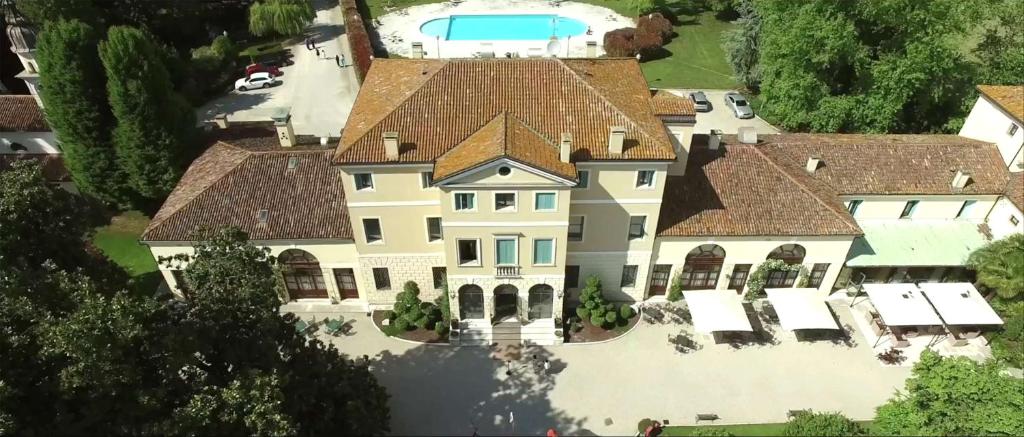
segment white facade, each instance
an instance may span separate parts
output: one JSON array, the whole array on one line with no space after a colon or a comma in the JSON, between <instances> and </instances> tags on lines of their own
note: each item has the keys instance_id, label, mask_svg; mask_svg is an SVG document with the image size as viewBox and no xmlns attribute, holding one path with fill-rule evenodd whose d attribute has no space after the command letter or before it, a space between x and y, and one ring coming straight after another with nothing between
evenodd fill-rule
<instances>
[{"instance_id":1,"label":"white facade","mask_svg":"<svg viewBox=\"0 0 1024 437\"><path fill-rule=\"evenodd\" d=\"M982 94L978 99L964 123L958 135L970 138L993 143L997 145L1001 155L1011 171L1024 171L1024 154L1021 149L1024 144L1024 124L1004 111Z\"/></svg>"},{"instance_id":2,"label":"white facade","mask_svg":"<svg viewBox=\"0 0 1024 437\"><path fill-rule=\"evenodd\" d=\"M994 240L999 240L1015 233L1024 233L1024 213L1011 202L1007 198L1003 197L998 200L988 217L987 222Z\"/></svg>"}]
</instances>

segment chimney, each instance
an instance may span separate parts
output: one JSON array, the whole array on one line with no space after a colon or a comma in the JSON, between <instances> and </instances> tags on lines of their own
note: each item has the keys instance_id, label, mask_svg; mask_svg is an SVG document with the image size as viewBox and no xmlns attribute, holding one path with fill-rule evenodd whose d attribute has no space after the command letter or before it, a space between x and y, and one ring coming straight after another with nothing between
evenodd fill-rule
<instances>
[{"instance_id":1,"label":"chimney","mask_svg":"<svg viewBox=\"0 0 1024 437\"><path fill-rule=\"evenodd\" d=\"M287 108L278 108L273 111L272 117L277 133L278 138L282 147L289 147L293 146L295 141L294 138L295 137L291 121L290 110Z\"/></svg>"},{"instance_id":2,"label":"chimney","mask_svg":"<svg viewBox=\"0 0 1024 437\"><path fill-rule=\"evenodd\" d=\"M320 143L321 147L327 147L328 141L329 141L329 137L325 136L321 137L320 138Z\"/></svg>"},{"instance_id":3,"label":"chimney","mask_svg":"<svg viewBox=\"0 0 1024 437\"><path fill-rule=\"evenodd\" d=\"M385 155L387 160L398 160L399 154L399 136L398 132L392 131L383 132L383 139L385 150Z\"/></svg>"},{"instance_id":4,"label":"chimney","mask_svg":"<svg viewBox=\"0 0 1024 437\"><path fill-rule=\"evenodd\" d=\"M569 163L572 150L572 134L564 131L561 135L559 154L560 159L562 162Z\"/></svg>"},{"instance_id":5,"label":"chimney","mask_svg":"<svg viewBox=\"0 0 1024 437\"><path fill-rule=\"evenodd\" d=\"M817 169L820 165L821 161L820 157L816 156L810 156L807 161L805 167L806 171L813 174Z\"/></svg>"},{"instance_id":6,"label":"chimney","mask_svg":"<svg viewBox=\"0 0 1024 437\"><path fill-rule=\"evenodd\" d=\"M963 189L970 183L971 177L970 173L963 170L957 170L954 176L952 181L951 186L956 189Z\"/></svg>"},{"instance_id":7,"label":"chimney","mask_svg":"<svg viewBox=\"0 0 1024 437\"><path fill-rule=\"evenodd\" d=\"M214 122L219 129L225 129L229 127L229 121L227 115L224 113L220 113L215 115Z\"/></svg>"},{"instance_id":8,"label":"chimney","mask_svg":"<svg viewBox=\"0 0 1024 437\"><path fill-rule=\"evenodd\" d=\"M597 41L586 41L586 58L594 58L598 57L597 52Z\"/></svg>"},{"instance_id":9,"label":"chimney","mask_svg":"<svg viewBox=\"0 0 1024 437\"><path fill-rule=\"evenodd\" d=\"M613 155L621 155L623 151L623 147L625 132L625 128L621 126L611 126L610 131L608 145L609 153Z\"/></svg>"},{"instance_id":10,"label":"chimney","mask_svg":"<svg viewBox=\"0 0 1024 437\"><path fill-rule=\"evenodd\" d=\"M424 57L423 46L423 42L411 42L411 51L412 49L411 58L414 59L421 59Z\"/></svg>"},{"instance_id":11,"label":"chimney","mask_svg":"<svg viewBox=\"0 0 1024 437\"><path fill-rule=\"evenodd\" d=\"M721 141L721 131L712 129L710 132L708 138L708 149L712 151L716 151L719 149Z\"/></svg>"},{"instance_id":12,"label":"chimney","mask_svg":"<svg viewBox=\"0 0 1024 437\"><path fill-rule=\"evenodd\" d=\"M751 144L756 144L758 141L756 132L754 127L748 126L738 128L738 135L740 143Z\"/></svg>"}]
</instances>

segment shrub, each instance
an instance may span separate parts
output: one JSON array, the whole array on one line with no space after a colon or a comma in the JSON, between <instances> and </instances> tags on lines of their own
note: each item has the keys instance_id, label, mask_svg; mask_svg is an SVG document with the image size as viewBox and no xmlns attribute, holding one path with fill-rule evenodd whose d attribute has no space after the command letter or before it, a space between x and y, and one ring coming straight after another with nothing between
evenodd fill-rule
<instances>
[{"instance_id":1,"label":"shrub","mask_svg":"<svg viewBox=\"0 0 1024 437\"><path fill-rule=\"evenodd\" d=\"M656 34L667 40L669 38L673 35L673 27L671 22L660 13L655 13L645 15L639 18L637 22L637 33L643 32L647 32Z\"/></svg>"},{"instance_id":2,"label":"shrub","mask_svg":"<svg viewBox=\"0 0 1024 437\"><path fill-rule=\"evenodd\" d=\"M446 323L435 323L433 330L434 330L437 335L442 337L446 335L448 333L449 329L448 324Z\"/></svg>"},{"instance_id":3,"label":"shrub","mask_svg":"<svg viewBox=\"0 0 1024 437\"><path fill-rule=\"evenodd\" d=\"M442 294L435 300L435 304L440 313L440 319L446 326L450 324L451 319L450 300L447 284L442 285Z\"/></svg>"},{"instance_id":4,"label":"shrub","mask_svg":"<svg viewBox=\"0 0 1024 437\"><path fill-rule=\"evenodd\" d=\"M431 320L429 319L431 318L426 315L424 315L418 319L415 320L414 325L419 329L427 329L430 324Z\"/></svg>"},{"instance_id":5,"label":"shrub","mask_svg":"<svg viewBox=\"0 0 1024 437\"><path fill-rule=\"evenodd\" d=\"M231 39L225 35L220 35L213 40L210 47L215 53L223 59L229 60L227 59L233 60L238 57L239 51L237 47Z\"/></svg>"},{"instance_id":6,"label":"shrub","mask_svg":"<svg viewBox=\"0 0 1024 437\"><path fill-rule=\"evenodd\" d=\"M691 432L691 435L697 436L718 437L731 437L735 435L726 428L722 427L698 427Z\"/></svg>"},{"instance_id":7,"label":"shrub","mask_svg":"<svg viewBox=\"0 0 1024 437\"><path fill-rule=\"evenodd\" d=\"M1024 348L1024 302L1007 303L1001 299L994 299L991 305L1003 319L1005 323L1002 329L988 334L994 356L998 359L1016 368L1024 368L1024 353L1020 353Z\"/></svg>"},{"instance_id":8,"label":"shrub","mask_svg":"<svg viewBox=\"0 0 1024 437\"><path fill-rule=\"evenodd\" d=\"M403 318L397 318L394 322L392 326L399 331L409 331L411 324L407 319Z\"/></svg>"},{"instance_id":9,"label":"shrub","mask_svg":"<svg viewBox=\"0 0 1024 437\"><path fill-rule=\"evenodd\" d=\"M604 315L608 312L605 306L597 306L591 310L591 316L594 317L604 317Z\"/></svg>"},{"instance_id":10,"label":"shrub","mask_svg":"<svg viewBox=\"0 0 1024 437\"><path fill-rule=\"evenodd\" d=\"M590 317L590 309L585 307L586 306L580 306L576 308L576 313L579 318L584 319L589 319Z\"/></svg>"},{"instance_id":11,"label":"shrub","mask_svg":"<svg viewBox=\"0 0 1024 437\"><path fill-rule=\"evenodd\" d=\"M621 28L606 33L604 36L603 47L607 55L611 57L633 57L636 53L633 43L633 39L636 29L632 28Z\"/></svg>"},{"instance_id":12,"label":"shrub","mask_svg":"<svg viewBox=\"0 0 1024 437\"><path fill-rule=\"evenodd\" d=\"M837 413L807 413L803 414L799 414L786 424L782 431L782 435L787 436L855 436L864 435L864 431L863 427L842 415Z\"/></svg>"},{"instance_id":13,"label":"shrub","mask_svg":"<svg viewBox=\"0 0 1024 437\"><path fill-rule=\"evenodd\" d=\"M677 270L673 276L670 284L667 299L670 302L677 302L683 298L682 290L683 286L683 281L682 277L681 272Z\"/></svg>"},{"instance_id":14,"label":"shrub","mask_svg":"<svg viewBox=\"0 0 1024 437\"><path fill-rule=\"evenodd\" d=\"M615 324L618 320L618 315L615 311L610 311L605 314L605 321L610 325Z\"/></svg>"},{"instance_id":15,"label":"shrub","mask_svg":"<svg viewBox=\"0 0 1024 437\"><path fill-rule=\"evenodd\" d=\"M598 327L603 327L605 320L604 316L592 315L590 319L590 322L593 326Z\"/></svg>"},{"instance_id":16,"label":"shrub","mask_svg":"<svg viewBox=\"0 0 1024 437\"><path fill-rule=\"evenodd\" d=\"M619 308L619 314L620 318L627 321L635 316L635 312L631 306L623 304Z\"/></svg>"},{"instance_id":17,"label":"shrub","mask_svg":"<svg viewBox=\"0 0 1024 437\"><path fill-rule=\"evenodd\" d=\"M662 46L664 41L661 35L655 32L643 31L637 31L634 35L633 42L632 40L634 52L640 55L641 59L649 59L655 56L662 50Z\"/></svg>"}]
</instances>

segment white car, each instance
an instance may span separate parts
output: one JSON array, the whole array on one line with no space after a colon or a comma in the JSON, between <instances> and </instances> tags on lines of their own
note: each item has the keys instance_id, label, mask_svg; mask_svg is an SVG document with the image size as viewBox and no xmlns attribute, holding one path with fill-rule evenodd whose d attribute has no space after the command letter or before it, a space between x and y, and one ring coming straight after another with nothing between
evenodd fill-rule
<instances>
[{"instance_id":1,"label":"white car","mask_svg":"<svg viewBox=\"0 0 1024 437\"><path fill-rule=\"evenodd\" d=\"M236 80L235 85L235 89L239 91L246 91L250 89L265 88L269 88L279 81L271 74L267 72L258 72L252 74L247 77Z\"/></svg>"}]
</instances>

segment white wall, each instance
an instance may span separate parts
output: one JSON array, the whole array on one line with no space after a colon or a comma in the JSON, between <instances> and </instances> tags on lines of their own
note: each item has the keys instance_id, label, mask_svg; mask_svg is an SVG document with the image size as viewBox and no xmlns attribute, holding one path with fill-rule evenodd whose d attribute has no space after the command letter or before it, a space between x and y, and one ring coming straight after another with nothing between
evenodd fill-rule
<instances>
[{"instance_id":1,"label":"white wall","mask_svg":"<svg viewBox=\"0 0 1024 437\"><path fill-rule=\"evenodd\" d=\"M983 222L999 197L994 195L948 195L904 196L841 196L841 200L849 207L851 200L863 200L853 217L857 220L899 219L907 201L918 199L919 203L909 220L946 220L955 219L965 201L970 200L977 201L961 219L968 220L979 223Z\"/></svg>"},{"instance_id":2,"label":"white wall","mask_svg":"<svg viewBox=\"0 0 1024 437\"><path fill-rule=\"evenodd\" d=\"M984 96L980 96L966 120L959 134L962 136L997 144L1004 161L1012 171L1018 171L1022 169L1019 165L1024 162L1024 153L1020 153L1024 143L1024 127L1019 121L1015 120ZM1008 134L1011 124L1017 125L1017 130L1012 136Z\"/></svg>"},{"instance_id":3,"label":"white wall","mask_svg":"<svg viewBox=\"0 0 1024 437\"><path fill-rule=\"evenodd\" d=\"M11 149L11 143L18 143L29 150L21 153L40 154L55 154L60 153L55 136L52 132L0 132L0 154L18 153Z\"/></svg>"},{"instance_id":4,"label":"white wall","mask_svg":"<svg viewBox=\"0 0 1024 437\"><path fill-rule=\"evenodd\" d=\"M1024 214L1011 202L1005 198L1001 198L996 203L988 218L988 225L990 228L994 239L998 240L1006 237L1014 233L1024 233ZM1016 218L1016 225L1011 221L1011 217Z\"/></svg>"}]
</instances>

